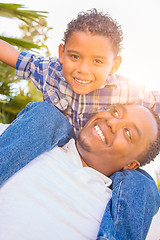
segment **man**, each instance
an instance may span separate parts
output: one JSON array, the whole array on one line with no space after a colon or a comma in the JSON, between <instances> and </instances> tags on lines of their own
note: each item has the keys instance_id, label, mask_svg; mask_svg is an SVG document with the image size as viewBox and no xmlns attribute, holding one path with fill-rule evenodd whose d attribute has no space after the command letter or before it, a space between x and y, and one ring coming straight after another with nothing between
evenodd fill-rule
<instances>
[{"instance_id":1,"label":"man","mask_svg":"<svg viewBox=\"0 0 160 240\"><path fill-rule=\"evenodd\" d=\"M154 158L159 151L159 128L156 120L150 111L142 106L134 105L117 105L109 110L100 112L92 117L85 126L80 133L76 143L76 147L73 139L62 148L56 147L52 150L39 156L26 167L13 176L0 190L0 230L2 238L7 240L12 239L96 239L98 231L102 218L107 217L103 213L105 209L109 209L110 205L111 190L108 188L111 182L108 176L119 170L119 174L124 174L120 170L133 170L146 163ZM110 231L110 239L134 239L132 234L125 237L125 233L120 233L118 228L114 232ZM111 220L108 214L108 223L113 224L115 220L121 226L123 216L116 214L119 218ZM138 197L133 195L133 201L137 210ZM127 214L124 219L126 219L126 227L130 226ZM143 216L143 209L139 209L139 217ZM97 239L101 239L102 234L101 227ZM113 206L118 206L118 204L112 201ZM129 171L124 171L127 177ZM113 190L113 195L118 192ZM156 202L159 203L159 195ZM147 221L143 224L148 226ZM147 199L150 203L152 199ZM131 212L135 209L129 209ZM126 231L132 233L135 231ZM122 183L119 178L120 185ZM137 230L132 226L133 230ZM125 206L126 210L129 207ZM144 236L140 239L145 239ZM146 209L152 211L153 209ZM102 237L105 239L106 235ZM134 186L132 190L134 192Z\"/></svg>"}]
</instances>

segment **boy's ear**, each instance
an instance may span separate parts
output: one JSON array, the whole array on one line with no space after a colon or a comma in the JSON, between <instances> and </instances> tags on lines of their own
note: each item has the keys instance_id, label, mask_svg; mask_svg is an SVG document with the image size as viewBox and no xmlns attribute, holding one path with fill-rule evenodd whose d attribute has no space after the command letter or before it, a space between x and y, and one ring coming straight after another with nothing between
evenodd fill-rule
<instances>
[{"instance_id":1,"label":"boy's ear","mask_svg":"<svg viewBox=\"0 0 160 240\"><path fill-rule=\"evenodd\" d=\"M114 61L114 62L112 66L112 70L111 68L110 74L113 74L117 71L121 64L122 60L121 56L120 56L116 57L116 59Z\"/></svg>"},{"instance_id":2,"label":"boy's ear","mask_svg":"<svg viewBox=\"0 0 160 240\"><path fill-rule=\"evenodd\" d=\"M123 170L133 170L137 169L140 165L140 163L136 160L134 160L134 161L130 163L123 167Z\"/></svg>"},{"instance_id":3,"label":"boy's ear","mask_svg":"<svg viewBox=\"0 0 160 240\"><path fill-rule=\"evenodd\" d=\"M59 46L59 60L62 65L63 63L64 49L64 46L65 45L61 44Z\"/></svg>"}]
</instances>

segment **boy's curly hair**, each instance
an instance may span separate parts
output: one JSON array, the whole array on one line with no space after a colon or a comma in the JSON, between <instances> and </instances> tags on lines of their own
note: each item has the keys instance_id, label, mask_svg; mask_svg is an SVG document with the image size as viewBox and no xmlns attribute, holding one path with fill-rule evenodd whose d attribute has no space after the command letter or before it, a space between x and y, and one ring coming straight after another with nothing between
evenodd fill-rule
<instances>
[{"instance_id":1,"label":"boy's curly hair","mask_svg":"<svg viewBox=\"0 0 160 240\"><path fill-rule=\"evenodd\" d=\"M65 47L66 42L73 32L79 31L86 32L88 31L93 34L104 36L110 39L110 40L112 44L114 54L117 56L119 55L122 49L123 32L122 31L121 26L115 21L117 20L113 20L109 14L101 12L99 12L94 8L85 12L80 12L77 17L78 18L74 19L69 23L68 23L66 31L64 33L64 39L63 37L64 45Z\"/></svg>"}]
</instances>

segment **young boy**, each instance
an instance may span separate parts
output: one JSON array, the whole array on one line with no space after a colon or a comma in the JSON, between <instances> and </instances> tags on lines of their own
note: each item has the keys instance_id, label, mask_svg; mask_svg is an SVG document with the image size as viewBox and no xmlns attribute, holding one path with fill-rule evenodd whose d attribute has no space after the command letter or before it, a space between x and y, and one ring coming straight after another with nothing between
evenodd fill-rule
<instances>
[{"instance_id":1,"label":"young boy","mask_svg":"<svg viewBox=\"0 0 160 240\"><path fill-rule=\"evenodd\" d=\"M147 105L154 108L155 112L160 112L157 104L159 95L156 93L149 93L143 96L144 93L126 79L113 75L119 67L121 62L120 52L121 48L122 34L120 26L107 15L98 12L94 9L86 13L82 13L78 15L77 19L68 24L68 28L64 35L64 45L59 45L59 59L53 58L46 60L42 57L36 57L32 54L23 51L21 54L8 44L1 41L0 54L0 59L10 65L16 67L18 76L25 79L31 79L37 87L42 91L44 101L51 103L61 110L68 119L74 128L76 135L85 124L92 113L96 112L113 103L122 103L133 102ZM63 145L69 136L71 129L68 130L68 126L61 124L61 119L54 119L50 120L51 115L40 108L38 109L39 104L29 104L27 108L20 114L18 119L9 127L1 137L2 146L0 154L0 163L7 162L4 168L3 163L0 170L3 181L7 179L30 161L41 153L54 147L56 144ZM51 134L47 135L50 131L50 127L55 130L56 142ZM20 161L13 166L13 165L16 158ZM130 201L129 196L126 191L126 198ZM142 197L146 197L147 193L143 192ZM44 142L47 138L53 141ZM149 188L149 182L144 182ZM139 177L135 173L135 178ZM127 179L127 184L129 183L129 179ZM123 184L125 189L125 180ZM48 131L46 130L49 125ZM17 132L21 129L20 133Z\"/></svg>"},{"instance_id":2,"label":"young boy","mask_svg":"<svg viewBox=\"0 0 160 240\"><path fill-rule=\"evenodd\" d=\"M23 79L29 79L33 81L35 85L43 93L43 100L54 105L62 111L77 132L84 126L90 116L90 114L107 105L118 103L137 102L141 102L141 104L152 106L157 110L156 101L157 93L151 93L148 95L143 95L138 86L135 86L126 79L119 76L113 75L117 70L121 63L121 57L120 55L122 38L122 31L120 26L108 15L101 13L99 13L94 9L85 13L80 13L77 18L69 23L66 31L64 34L64 44L60 44L59 49L59 59L55 58L45 59L42 57L26 52L22 52L21 54L11 46L2 41L0 47L0 60L16 68L16 72L19 77Z\"/></svg>"}]
</instances>

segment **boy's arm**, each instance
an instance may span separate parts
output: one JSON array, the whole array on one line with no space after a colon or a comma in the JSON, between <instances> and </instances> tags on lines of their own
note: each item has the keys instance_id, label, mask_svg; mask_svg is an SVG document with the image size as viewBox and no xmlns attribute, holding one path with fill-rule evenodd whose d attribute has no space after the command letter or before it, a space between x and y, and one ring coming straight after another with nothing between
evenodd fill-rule
<instances>
[{"instance_id":1,"label":"boy's arm","mask_svg":"<svg viewBox=\"0 0 160 240\"><path fill-rule=\"evenodd\" d=\"M120 75L115 75L115 79L113 80L112 81L116 83L117 86L114 92L112 93L111 94L111 104L115 104L115 103L112 99L112 97L114 101L114 98L118 96L118 99L119 103L124 103L122 104L128 103L132 103L142 105L149 108L153 110L160 116L160 92L156 91L147 91L145 85L137 83L136 83L132 80Z\"/></svg>"},{"instance_id":2,"label":"boy's arm","mask_svg":"<svg viewBox=\"0 0 160 240\"><path fill-rule=\"evenodd\" d=\"M9 65L14 68L16 68L16 63L18 59L19 53L20 52L13 47L13 46L6 42L2 40L0 40L0 61L1 61Z\"/></svg>"},{"instance_id":3,"label":"boy's arm","mask_svg":"<svg viewBox=\"0 0 160 240\"><path fill-rule=\"evenodd\" d=\"M0 61L1 61L16 69L16 74L20 79L31 80L32 80L35 85L38 89L38 90L42 91L43 89L44 80L48 71L48 67L50 63L49 59L48 59L44 61L44 58L40 56L36 56L32 53L26 51L22 52L19 51L14 47L8 43L0 39Z\"/></svg>"},{"instance_id":4,"label":"boy's arm","mask_svg":"<svg viewBox=\"0 0 160 240\"><path fill-rule=\"evenodd\" d=\"M154 111L160 116L160 93L157 91L145 91L143 100L140 101L140 105L141 103L142 105L147 107L153 110Z\"/></svg>"}]
</instances>

